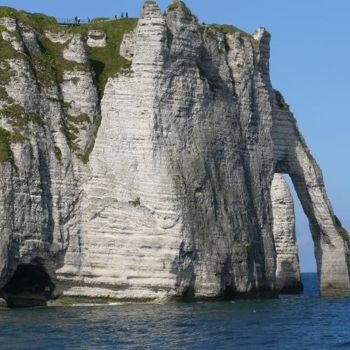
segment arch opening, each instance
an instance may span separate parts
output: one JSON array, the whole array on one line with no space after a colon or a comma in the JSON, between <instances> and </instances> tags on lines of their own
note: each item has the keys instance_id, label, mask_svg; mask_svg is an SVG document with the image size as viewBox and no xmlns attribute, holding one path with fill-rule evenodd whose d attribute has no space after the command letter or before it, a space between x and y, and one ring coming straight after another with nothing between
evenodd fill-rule
<instances>
[{"instance_id":1,"label":"arch opening","mask_svg":"<svg viewBox=\"0 0 350 350\"><path fill-rule=\"evenodd\" d=\"M52 298L53 293L55 286L50 277L43 266L38 264L19 264L13 276L1 290L2 297L6 300L8 306L13 308L18 307L45 306L48 300Z\"/></svg>"},{"instance_id":2,"label":"arch opening","mask_svg":"<svg viewBox=\"0 0 350 350\"><path fill-rule=\"evenodd\" d=\"M307 294L319 295L319 284L316 273L316 269L315 242L309 226L309 221L305 214L290 177L280 173L276 173L272 184L271 193L273 212L274 224L273 228L276 252L276 287L281 294L298 294L303 292Z\"/></svg>"},{"instance_id":3,"label":"arch opening","mask_svg":"<svg viewBox=\"0 0 350 350\"><path fill-rule=\"evenodd\" d=\"M296 240L299 259L301 278L304 294L312 296L319 295L320 291L320 285L317 274L317 265L315 253L315 244L310 227L309 220L304 211L290 176L286 175L285 177L288 184L293 199L295 215L295 222Z\"/></svg>"}]
</instances>

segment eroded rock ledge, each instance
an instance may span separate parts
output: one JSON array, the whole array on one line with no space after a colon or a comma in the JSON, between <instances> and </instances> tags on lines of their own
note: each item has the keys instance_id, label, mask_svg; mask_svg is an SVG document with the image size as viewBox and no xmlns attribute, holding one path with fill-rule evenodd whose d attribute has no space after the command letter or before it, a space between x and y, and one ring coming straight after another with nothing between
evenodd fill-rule
<instances>
[{"instance_id":1,"label":"eroded rock ledge","mask_svg":"<svg viewBox=\"0 0 350 350\"><path fill-rule=\"evenodd\" d=\"M67 29L60 27L53 18L0 8L0 225L0 297L5 298L10 306L41 305L58 297L108 300L147 301L175 299L204 299L267 295L302 289L295 235L293 207L288 187L280 174L289 174L310 222L314 241L322 294L349 294L349 243L347 233L333 213L325 191L321 173L297 127L295 120L281 94L272 88L269 75L270 34L262 27L252 36L232 26L200 24L184 3L175 0L162 15L155 1L147 0L139 19L110 20Z\"/></svg>"}]
</instances>

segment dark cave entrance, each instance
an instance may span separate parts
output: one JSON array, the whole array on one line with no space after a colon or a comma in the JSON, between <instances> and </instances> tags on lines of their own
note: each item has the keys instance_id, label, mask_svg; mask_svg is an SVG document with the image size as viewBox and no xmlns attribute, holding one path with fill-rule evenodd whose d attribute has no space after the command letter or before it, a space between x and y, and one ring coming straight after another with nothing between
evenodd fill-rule
<instances>
[{"instance_id":1,"label":"dark cave entrance","mask_svg":"<svg viewBox=\"0 0 350 350\"><path fill-rule=\"evenodd\" d=\"M55 287L50 277L43 266L39 264L20 264L12 277L2 289L2 294L9 307L45 306L48 299L51 299Z\"/></svg>"}]
</instances>

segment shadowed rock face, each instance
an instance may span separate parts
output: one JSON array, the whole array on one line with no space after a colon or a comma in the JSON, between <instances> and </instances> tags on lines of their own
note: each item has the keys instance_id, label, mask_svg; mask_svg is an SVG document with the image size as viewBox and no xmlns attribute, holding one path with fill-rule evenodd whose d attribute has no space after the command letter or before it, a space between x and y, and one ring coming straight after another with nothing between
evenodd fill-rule
<instances>
[{"instance_id":1,"label":"shadowed rock face","mask_svg":"<svg viewBox=\"0 0 350 350\"><path fill-rule=\"evenodd\" d=\"M89 35L41 32L8 17L0 18L3 52L12 52L14 57L1 56L0 65L0 128L3 137L0 146L0 235L0 294L10 305L39 304L62 295L139 301L167 298L231 298L241 296L256 296L301 289L292 204L289 192L279 173L289 173L309 219L314 239L322 294L348 293L349 289L348 242L343 230L336 221L326 195L320 170L311 155L282 96L272 88L269 75L269 32L260 28L251 36L232 27L200 25L182 2L174 1L163 16L154 1L146 1L136 29L125 34L119 53L131 62L128 67L109 77L101 98L98 89L96 72L102 75L107 63L97 61L99 50L108 50L109 36L102 45L93 45L93 57L86 47ZM53 49L62 61L62 71L46 76L45 60Z\"/></svg>"}]
</instances>

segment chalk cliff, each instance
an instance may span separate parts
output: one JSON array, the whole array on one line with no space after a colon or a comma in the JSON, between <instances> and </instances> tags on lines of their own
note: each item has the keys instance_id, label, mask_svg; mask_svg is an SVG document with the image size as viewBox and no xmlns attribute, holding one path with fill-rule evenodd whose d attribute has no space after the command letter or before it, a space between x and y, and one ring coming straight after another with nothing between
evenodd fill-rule
<instances>
[{"instance_id":1,"label":"chalk cliff","mask_svg":"<svg viewBox=\"0 0 350 350\"><path fill-rule=\"evenodd\" d=\"M0 14L0 294L12 306L45 304L49 300L64 296L139 301L198 298L232 298L302 290L296 242L293 205L287 184L281 174L289 174L309 220L314 242L322 294L346 294L350 292L348 235L334 214L326 194L321 172L299 131L294 118L281 94L272 88L269 75L269 54L270 34L261 27L252 36L231 26L199 24L197 19L181 1L174 1L162 15L155 1L147 0L138 21L133 19L102 21L71 28L60 27L53 19L2 8Z\"/></svg>"}]
</instances>

